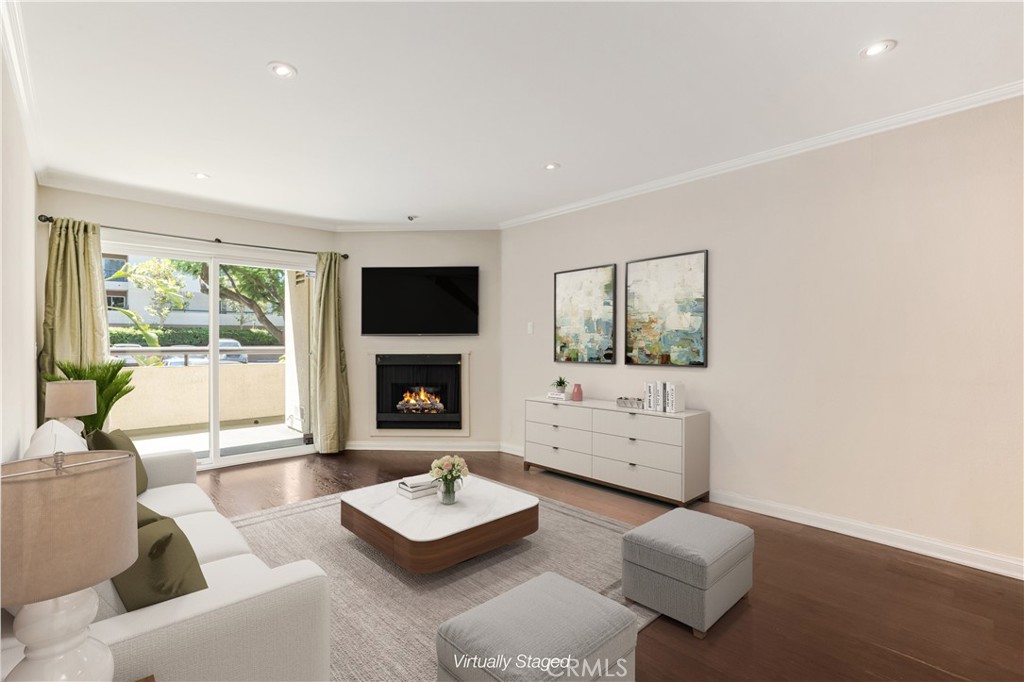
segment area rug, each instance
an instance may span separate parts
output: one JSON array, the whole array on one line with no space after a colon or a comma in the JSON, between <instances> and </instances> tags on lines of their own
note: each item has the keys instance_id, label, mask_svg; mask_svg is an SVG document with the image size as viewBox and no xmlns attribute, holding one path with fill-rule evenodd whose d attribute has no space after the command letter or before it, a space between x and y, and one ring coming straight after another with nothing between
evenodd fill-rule
<instances>
[{"instance_id":1,"label":"area rug","mask_svg":"<svg viewBox=\"0 0 1024 682\"><path fill-rule=\"evenodd\" d=\"M332 604L332 679L377 682L388 680L436 680L435 632L441 623L546 571L556 572L631 608L637 616L639 629L653 621L658 614L624 599L621 593L621 535L632 526L553 500L540 497L539 530L526 538L436 574L423 575L410 574L340 525L339 494L232 518L256 554L272 567L307 558L321 566L330 579Z\"/></svg>"}]
</instances>

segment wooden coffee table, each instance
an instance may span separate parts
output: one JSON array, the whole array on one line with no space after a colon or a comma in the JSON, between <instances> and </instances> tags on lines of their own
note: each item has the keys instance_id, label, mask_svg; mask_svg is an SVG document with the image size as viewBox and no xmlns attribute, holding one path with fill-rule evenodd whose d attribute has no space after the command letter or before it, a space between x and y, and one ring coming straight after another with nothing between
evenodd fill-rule
<instances>
[{"instance_id":1,"label":"wooden coffee table","mask_svg":"<svg viewBox=\"0 0 1024 682\"><path fill-rule=\"evenodd\" d=\"M452 505L442 505L435 494L411 500L397 493L397 482L384 483L347 492L341 496L341 525L385 554L397 564L413 573L430 573L439 571L527 536L538 529L538 498L478 477L469 477L463 489L457 492L457 502Z\"/></svg>"}]
</instances>

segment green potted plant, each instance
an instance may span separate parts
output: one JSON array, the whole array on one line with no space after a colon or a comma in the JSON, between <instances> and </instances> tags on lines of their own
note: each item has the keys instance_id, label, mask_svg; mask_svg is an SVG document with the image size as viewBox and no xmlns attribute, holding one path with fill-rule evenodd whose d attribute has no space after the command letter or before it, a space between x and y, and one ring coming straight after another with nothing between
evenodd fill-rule
<instances>
[{"instance_id":1,"label":"green potted plant","mask_svg":"<svg viewBox=\"0 0 1024 682\"><path fill-rule=\"evenodd\" d=\"M565 395L566 389L569 383L565 377L559 376L556 380L551 383L551 386L554 387L556 393L561 393L563 400Z\"/></svg>"},{"instance_id":2,"label":"green potted plant","mask_svg":"<svg viewBox=\"0 0 1024 682\"><path fill-rule=\"evenodd\" d=\"M92 380L96 382L97 398L97 412L93 415L81 416L80 420L84 425L84 436L102 429L114 404L134 389L130 384L133 372L124 369L125 363L124 359L85 365L58 360L56 364L63 376L55 374L43 374L43 379L47 382L70 380Z\"/></svg>"}]
</instances>

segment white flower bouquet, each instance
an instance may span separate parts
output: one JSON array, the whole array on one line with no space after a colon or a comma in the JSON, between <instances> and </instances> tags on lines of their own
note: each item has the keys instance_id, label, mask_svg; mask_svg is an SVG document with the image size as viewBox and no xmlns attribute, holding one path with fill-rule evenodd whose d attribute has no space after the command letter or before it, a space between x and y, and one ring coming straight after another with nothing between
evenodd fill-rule
<instances>
[{"instance_id":1,"label":"white flower bouquet","mask_svg":"<svg viewBox=\"0 0 1024 682\"><path fill-rule=\"evenodd\" d=\"M440 481L441 485L439 490L442 504L452 504L455 500L456 481L467 478L469 474L468 466L463 458L457 455L446 455L433 461L431 465L430 475L432 479Z\"/></svg>"}]
</instances>

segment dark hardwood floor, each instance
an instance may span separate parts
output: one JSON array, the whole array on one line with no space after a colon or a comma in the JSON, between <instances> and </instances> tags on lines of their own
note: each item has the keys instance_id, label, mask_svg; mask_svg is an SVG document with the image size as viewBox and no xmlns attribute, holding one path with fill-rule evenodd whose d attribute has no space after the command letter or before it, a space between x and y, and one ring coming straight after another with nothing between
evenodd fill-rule
<instances>
[{"instance_id":1,"label":"dark hardwood floor","mask_svg":"<svg viewBox=\"0 0 1024 682\"><path fill-rule=\"evenodd\" d=\"M755 529L754 586L748 598L741 601L710 629L705 640L696 640L687 627L662 616L640 633L637 651L638 680L982 680L1024 680L1024 583L1007 578L845 536L712 503L699 503L692 508L743 523ZM317 455L209 471L199 474L199 482L227 517L425 472L436 453L352 451L336 455ZM667 511L673 506L542 471L523 472L521 458L499 453L469 453L464 455L473 473L632 524L640 524Z\"/></svg>"}]
</instances>

